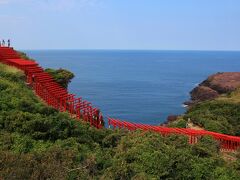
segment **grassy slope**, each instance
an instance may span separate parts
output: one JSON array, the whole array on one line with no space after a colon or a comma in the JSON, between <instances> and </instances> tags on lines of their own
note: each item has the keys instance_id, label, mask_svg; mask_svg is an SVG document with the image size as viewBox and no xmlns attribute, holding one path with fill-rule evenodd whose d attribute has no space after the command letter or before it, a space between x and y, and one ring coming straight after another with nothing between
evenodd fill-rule
<instances>
[{"instance_id":1,"label":"grassy slope","mask_svg":"<svg viewBox=\"0 0 240 180\"><path fill-rule=\"evenodd\" d=\"M236 135L240 135L240 90L237 90L232 93L227 95L222 96L214 100L202 102L196 105L189 109L184 117L185 123L188 118L189 118L196 124L208 130L227 134Z\"/></svg>"},{"instance_id":2,"label":"grassy slope","mask_svg":"<svg viewBox=\"0 0 240 180\"><path fill-rule=\"evenodd\" d=\"M186 127L186 124L189 118L194 124L203 128L210 131L213 131L226 134L235 135L239 136L240 134L240 89L238 89L233 92L232 93L223 95L216 99L215 100L205 101L199 103L190 108L187 112L176 121L169 124L171 125L168 126L175 127Z\"/></svg>"},{"instance_id":3,"label":"grassy slope","mask_svg":"<svg viewBox=\"0 0 240 180\"><path fill-rule=\"evenodd\" d=\"M240 175L240 161L228 164L219 156L216 142L208 138L202 138L198 144L194 145L188 145L186 137L174 137L176 136L163 137L154 133L135 132L131 133L122 131L98 130L90 127L86 124L81 123L69 118L67 114L60 113L53 109L44 105L25 84L23 74L19 71L13 68L0 64L0 179L44 179L123 179L148 179L152 178L173 179L237 179Z\"/></svg>"}]
</instances>

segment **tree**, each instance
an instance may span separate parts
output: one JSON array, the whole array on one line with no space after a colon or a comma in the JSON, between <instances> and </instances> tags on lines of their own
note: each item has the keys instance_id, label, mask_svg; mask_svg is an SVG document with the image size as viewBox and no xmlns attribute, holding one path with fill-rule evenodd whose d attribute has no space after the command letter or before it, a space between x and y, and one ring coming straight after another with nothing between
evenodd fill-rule
<instances>
[{"instance_id":1,"label":"tree","mask_svg":"<svg viewBox=\"0 0 240 180\"><path fill-rule=\"evenodd\" d=\"M45 71L52 75L55 81L61 85L62 87L67 88L68 86L68 85L74 77L74 74L71 72L65 69L59 68L61 69L54 69L48 68L46 69L45 70Z\"/></svg>"}]
</instances>

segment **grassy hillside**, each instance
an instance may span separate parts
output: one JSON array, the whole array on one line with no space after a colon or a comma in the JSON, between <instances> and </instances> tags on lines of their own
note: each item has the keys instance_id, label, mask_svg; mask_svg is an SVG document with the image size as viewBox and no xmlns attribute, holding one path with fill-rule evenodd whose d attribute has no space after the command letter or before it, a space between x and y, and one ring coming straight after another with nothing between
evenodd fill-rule
<instances>
[{"instance_id":1,"label":"grassy hillside","mask_svg":"<svg viewBox=\"0 0 240 180\"><path fill-rule=\"evenodd\" d=\"M240 161L229 162L225 162L219 154L218 145L210 137L202 138L198 144L194 145L188 145L186 137L179 137L175 136L163 137L159 134L147 132L140 132L114 131L105 129L99 130L92 128L87 124L71 119L67 114L59 112L47 106L36 97L30 88L25 85L23 73L8 66L0 64L0 179L237 179L240 175Z\"/></svg>"},{"instance_id":2,"label":"grassy hillside","mask_svg":"<svg viewBox=\"0 0 240 180\"><path fill-rule=\"evenodd\" d=\"M202 127L207 130L233 135L240 135L240 90L238 89L230 94L224 95L214 100L206 101L200 103L196 105L195 105L189 109L183 119L181 121L183 125L185 121L186 123L188 118L190 118L193 123Z\"/></svg>"}]
</instances>

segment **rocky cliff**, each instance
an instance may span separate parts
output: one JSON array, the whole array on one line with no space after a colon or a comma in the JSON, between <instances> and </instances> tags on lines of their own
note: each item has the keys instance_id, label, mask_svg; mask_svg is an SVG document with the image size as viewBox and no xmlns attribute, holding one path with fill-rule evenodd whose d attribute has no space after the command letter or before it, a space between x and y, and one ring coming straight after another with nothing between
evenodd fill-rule
<instances>
[{"instance_id":1,"label":"rocky cliff","mask_svg":"<svg viewBox=\"0 0 240 180\"><path fill-rule=\"evenodd\" d=\"M196 103L202 101L215 99L216 98L222 94L230 93L240 87L240 72L225 72L223 73L217 73L210 76L204 81L201 83L195 88L190 92L191 96L191 101L186 102L185 104L190 105L188 104Z\"/></svg>"}]
</instances>

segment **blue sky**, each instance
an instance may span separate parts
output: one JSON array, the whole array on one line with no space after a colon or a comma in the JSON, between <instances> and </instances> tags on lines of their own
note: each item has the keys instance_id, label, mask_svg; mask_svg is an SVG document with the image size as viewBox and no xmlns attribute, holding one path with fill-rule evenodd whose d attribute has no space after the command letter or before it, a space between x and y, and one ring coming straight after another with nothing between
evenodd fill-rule
<instances>
[{"instance_id":1,"label":"blue sky","mask_svg":"<svg viewBox=\"0 0 240 180\"><path fill-rule=\"evenodd\" d=\"M240 0L0 0L0 38L11 38L16 49L149 49L172 50L240 50Z\"/></svg>"}]
</instances>

